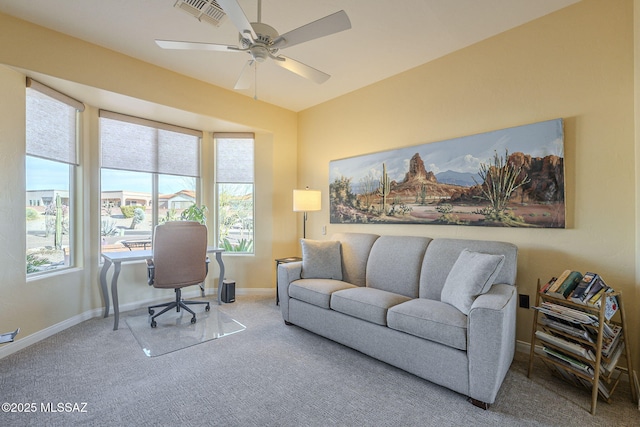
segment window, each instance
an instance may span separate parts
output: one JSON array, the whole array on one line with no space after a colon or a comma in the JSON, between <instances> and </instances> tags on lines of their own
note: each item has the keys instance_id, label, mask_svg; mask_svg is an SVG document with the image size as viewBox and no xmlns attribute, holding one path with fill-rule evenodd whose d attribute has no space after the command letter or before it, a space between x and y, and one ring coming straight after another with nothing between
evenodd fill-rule
<instances>
[{"instance_id":1,"label":"window","mask_svg":"<svg viewBox=\"0 0 640 427\"><path fill-rule=\"evenodd\" d=\"M254 253L254 139L252 134L214 134L216 149L216 169L217 231L217 239L219 247L223 247L226 251L240 253Z\"/></svg>"},{"instance_id":2,"label":"window","mask_svg":"<svg viewBox=\"0 0 640 427\"><path fill-rule=\"evenodd\" d=\"M26 270L28 275L74 266L74 252L73 237L75 213L74 209L75 187L75 175L77 162L77 114L85 109L83 104L29 78L28 77L26 93L26 157L25 162L26 184Z\"/></svg>"},{"instance_id":3,"label":"window","mask_svg":"<svg viewBox=\"0 0 640 427\"><path fill-rule=\"evenodd\" d=\"M177 220L185 209L199 202L200 146L202 132L106 111L100 111L101 167L101 233L102 251L137 250L150 249L153 229L156 224L169 220Z\"/></svg>"}]
</instances>

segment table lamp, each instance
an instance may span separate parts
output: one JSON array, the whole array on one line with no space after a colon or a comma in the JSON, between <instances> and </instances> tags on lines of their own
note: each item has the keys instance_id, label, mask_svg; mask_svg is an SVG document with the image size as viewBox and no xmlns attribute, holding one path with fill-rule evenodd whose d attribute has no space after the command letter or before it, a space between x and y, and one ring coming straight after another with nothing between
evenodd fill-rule
<instances>
[{"instance_id":1,"label":"table lamp","mask_svg":"<svg viewBox=\"0 0 640 427\"><path fill-rule=\"evenodd\" d=\"M307 212L314 211L321 211L321 190L310 190L308 186L303 190L293 190L293 212L304 212L303 229L303 238L306 238L306 230Z\"/></svg>"}]
</instances>

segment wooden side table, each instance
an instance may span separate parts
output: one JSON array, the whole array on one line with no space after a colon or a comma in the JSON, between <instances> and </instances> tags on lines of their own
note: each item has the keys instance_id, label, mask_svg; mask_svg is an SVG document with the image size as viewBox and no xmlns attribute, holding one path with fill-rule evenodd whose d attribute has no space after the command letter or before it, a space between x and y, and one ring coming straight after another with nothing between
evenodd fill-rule
<instances>
[{"instance_id":1,"label":"wooden side table","mask_svg":"<svg viewBox=\"0 0 640 427\"><path fill-rule=\"evenodd\" d=\"M278 267L280 264L293 262L302 261L302 258L298 257L285 257L287 258L283 258L275 259L276 267L276 305L279 305L278 282Z\"/></svg>"}]
</instances>

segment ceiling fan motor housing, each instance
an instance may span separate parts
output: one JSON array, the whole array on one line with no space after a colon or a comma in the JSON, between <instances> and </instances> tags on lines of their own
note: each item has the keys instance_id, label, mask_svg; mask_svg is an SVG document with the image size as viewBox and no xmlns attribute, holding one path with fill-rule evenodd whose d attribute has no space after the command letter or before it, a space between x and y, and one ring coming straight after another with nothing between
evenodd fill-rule
<instances>
[{"instance_id":1,"label":"ceiling fan motor housing","mask_svg":"<svg viewBox=\"0 0 640 427\"><path fill-rule=\"evenodd\" d=\"M275 48L270 48L271 45L276 38L279 37L279 33L272 27L263 23L257 23L253 22L251 25L257 37L255 41L240 34L239 39L242 48L248 50L254 59L259 62L264 62L270 55L275 55L279 49Z\"/></svg>"}]
</instances>

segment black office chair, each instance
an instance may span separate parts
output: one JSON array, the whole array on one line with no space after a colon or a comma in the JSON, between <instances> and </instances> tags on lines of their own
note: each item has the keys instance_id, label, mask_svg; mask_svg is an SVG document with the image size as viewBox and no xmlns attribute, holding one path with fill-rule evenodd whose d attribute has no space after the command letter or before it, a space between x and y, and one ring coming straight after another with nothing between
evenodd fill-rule
<instances>
[{"instance_id":1,"label":"black office chair","mask_svg":"<svg viewBox=\"0 0 640 427\"><path fill-rule=\"evenodd\" d=\"M205 304L205 311L210 311L210 303L206 301L183 301L181 295L181 288L200 284L204 282L208 269L207 246L207 227L198 223L190 221L171 221L156 226L154 231L153 248L153 259L147 260L148 268L148 284L158 288L173 288L175 292L175 301L148 307L148 311L151 316L151 327L155 328L157 324L155 318L174 308L179 312L181 308L192 314L191 323L196 323L196 314L186 305ZM156 315L154 308L166 307Z\"/></svg>"}]
</instances>

